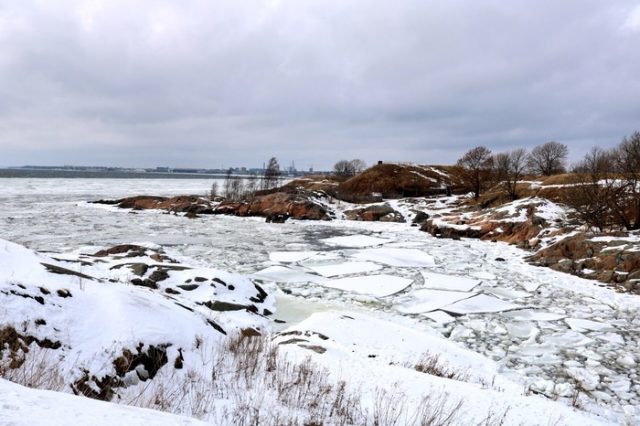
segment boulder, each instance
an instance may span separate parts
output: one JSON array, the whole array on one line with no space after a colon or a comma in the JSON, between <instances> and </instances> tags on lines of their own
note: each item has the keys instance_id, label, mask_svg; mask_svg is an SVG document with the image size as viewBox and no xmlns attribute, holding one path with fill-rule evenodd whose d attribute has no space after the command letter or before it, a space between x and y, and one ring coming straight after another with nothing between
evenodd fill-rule
<instances>
[{"instance_id":1,"label":"boulder","mask_svg":"<svg viewBox=\"0 0 640 426\"><path fill-rule=\"evenodd\" d=\"M251 200L245 202L225 201L219 204L213 211L214 214L230 214L238 216L259 216L267 218L267 221L279 223L284 221L288 218L304 220L330 220L328 212L323 206L313 201L312 195L303 191L296 193L278 192L257 196Z\"/></svg>"},{"instance_id":2,"label":"boulder","mask_svg":"<svg viewBox=\"0 0 640 426\"><path fill-rule=\"evenodd\" d=\"M405 222L404 218L400 213L393 209L390 205L385 203L380 205L373 205L362 208L346 211L344 212L347 219L359 221L371 221L394 222Z\"/></svg>"}]
</instances>

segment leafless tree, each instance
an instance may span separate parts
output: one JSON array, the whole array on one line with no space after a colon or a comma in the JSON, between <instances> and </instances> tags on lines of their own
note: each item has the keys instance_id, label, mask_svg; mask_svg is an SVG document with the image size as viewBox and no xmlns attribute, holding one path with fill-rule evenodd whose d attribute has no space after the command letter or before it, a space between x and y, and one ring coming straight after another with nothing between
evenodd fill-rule
<instances>
[{"instance_id":1,"label":"leafless tree","mask_svg":"<svg viewBox=\"0 0 640 426\"><path fill-rule=\"evenodd\" d=\"M218 197L219 187L219 186L217 181L214 181L211 186L209 193L209 197L212 201L213 200Z\"/></svg>"},{"instance_id":2,"label":"leafless tree","mask_svg":"<svg viewBox=\"0 0 640 426\"><path fill-rule=\"evenodd\" d=\"M473 192L476 199L480 197L481 192L484 188L490 179L493 160L489 149L483 146L478 146L468 151L458 160L457 164L462 170L461 176L463 181Z\"/></svg>"},{"instance_id":3,"label":"leafless tree","mask_svg":"<svg viewBox=\"0 0 640 426\"><path fill-rule=\"evenodd\" d=\"M264 173L263 184L263 189L267 190L275 188L278 186L281 174L280 167L278 161L275 157L271 157L268 162Z\"/></svg>"},{"instance_id":4,"label":"leafless tree","mask_svg":"<svg viewBox=\"0 0 640 426\"><path fill-rule=\"evenodd\" d=\"M230 167L227 171L223 185L223 196L227 198L228 198L231 191L231 187L233 178L233 171Z\"/></svg>"},{"instance_id":5,"label":"leafless tree","mask_svg":"<svg viewBox=\"0 0 640 426\"><path fill-rule=\"evenodd\" d=\"M366 164L363 160L359 159L355 159L351 160L341 160L334 164L334 175L339 178L343 179L347 179L356 175L362 172L366 168Z\"/></svg>"},{"instance_id":6,"label":"leafless tree","mask_svg":"<svg viewBox=\"0 0 640 426\"><path fill-rule=\"evenodd\" d=\"M527 150L520 148L507 152L498 154L494 157L495 171L495 175L505 188L509 196L513 200L518 199L517 184L523 177L526 169L527 161Z\"/></svg>"},{"instance_id":7,"label":"leafless tree","mask_svg":"<svg viewBox=\"0 0 640 426\"><path fill-rule=\"evenodd\" d=\"M625 210L626 216L632 218L627 225L627 229L640 229L640 132L635 132L629 138L625 137L617 148L613 152L613 160L615 164L616 170L624 180L624 184L627 194L625 198L627 202L623 209Z\"/></svg>"},{"instance_id":8,"label":"leafless tree","mask_svg":"<svg viewBox=\"0 0 640 426\"><path fill-rule=\"evenodd\" d=\"M594 148L585 155L583 160L574 167L573 172L578 176L578 181L570 190L565 192L565 203L573 208L584 223L601 231L612 227L616 222L614 212L612 208L612 202L618 195L620 187L612 177L612 172L614 165L612 153L598 148Z\"/></svg>"},{"instance_id":9,"label":"leafless tree","mask_svg":"<svg viewBox=\"0 0 640 426\"><path fill-rule=\"evenodd\" d=\"M532 150L527 159L527 163L529 170L533 173L545 176L550 176L554 174L564 173L566 170L566 161L568 154L568 148L566 145L552 141L536 147Z\"/></svg>"},{"instance_id":10,"label":"leafless tree","mask_svg":"<svg viewBox=\"0 0 640 426\"><path fill-rule=\"evenodd\" d=\"M259 185L258 178L255 174L251 174L248 178L246 183L244 187L244 197L248 199L252 199L255 195L255 192L259 189Z\"/></svg>"}]
</instances>

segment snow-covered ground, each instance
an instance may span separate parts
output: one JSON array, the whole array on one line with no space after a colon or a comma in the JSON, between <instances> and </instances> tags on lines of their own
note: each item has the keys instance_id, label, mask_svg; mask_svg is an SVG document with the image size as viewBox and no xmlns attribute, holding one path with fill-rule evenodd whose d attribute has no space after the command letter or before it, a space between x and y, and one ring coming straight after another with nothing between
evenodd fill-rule
<instances>
[{"instance_id":1,"label":"snow-covered ground","mask_svg":"<svg viewBox=\"0 0 640 426\"><path fill-rule=\"evenodd\" d=\"M506 398L516 414L529 407L542 413L549 411L543 396L560 401L550 409L563 412L561 424L598 424L597 417L581 418L569 406L576 402L586 414L599 415L602 423L633 424L640 415L640 378L638 374L640 303L638 296L618 294L591 281L529 265L522 259L526 253L505 244L466 240L460 241L436 239L406 224L347 222L289 222L283 225L263 223L263 219L216 216L192 219L155 212L129 212L103 206L88 205L83 201L139 194L170 195L184 193L206 193L208 182L200 180L83 180L0 179L0 237L35 249L61 253L134 242L159 244L195 266L211 267L252 276L283 301L274 317L290 321L281 326L327 334L332 344L325 353L311 355L321 363L342 365L337 371L354 371L351 377L375 377L382 383L395 376L414 384L409 372L370 363L408 362L406 345L386 352L382 343L369 340L355 342L350 330L386 342L383 332L404 333L409 329L422 330L455 365L454 350L466 348L477 354L477 358L466 355L461 366L477 371L487 368L485 378L474 383L499 383L471 406L482 406L492 391L505 396L498 388L520 389L514 399ZM353 344L376 350L362 364L342 355ZM357 318L358 325L341 326L340 314ZM388 322L406 326L404 331L390 331ZM439 208L446 210L451 200L441 199ZM460 395L468 391L468 383L451 385L461 387ZM520 399L522 394L538 394L534 399ZM375 320L380 329L366 325ZM468 363L476 358L481 364Z\"/></svg>"},{"instance_id":2,"label":"snow-covered ground","mask_svg":"<svg viewBox=\"0 0 640 426\"><path fill-rule=\"evenodd\" d=\"M159 425L173 426L182 425L186 426L207 424L194 418L181 417L152 410L113 404L58 392L26 388L0 378L0 424L7 426L27 426L40 425L57 426L80 425L110 426L118 424L141 426Z\"/></svg>"}]
</instances>

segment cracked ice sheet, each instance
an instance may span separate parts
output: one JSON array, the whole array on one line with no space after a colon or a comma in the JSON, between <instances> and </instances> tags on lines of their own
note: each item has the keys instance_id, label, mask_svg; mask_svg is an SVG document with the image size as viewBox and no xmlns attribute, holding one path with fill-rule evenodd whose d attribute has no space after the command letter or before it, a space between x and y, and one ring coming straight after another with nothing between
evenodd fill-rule
<instances>
[{"instance_id":1,"label":"cracked ice sheet","mask_svg":"<svg viewBox=\"0 0 640 426\"><path fill-rule=\"evenodd\" d=\"M334 246L357 248L376 246L391 242L391 240L368 236L366 235L352 235L348 236L335 237L319 240L326 244Z\"/></svg>"},{"instance_id":2,"label":"cracked ice sheet","mask_svg":"<svg viewBox=\"0 0 640 426\"><path fill-rule=\"evenodd\" d=\"M383 274L381 275L375 275L344 278L325 281L319 284L327 287L334 288L355 293L368 295L376 297L385 297L399 292L411 285L412 280L410 279Z\"/></svg>"},{"instance_id":3,"label":"cracked ice sheet","mask_svg":"<svg viewBox=\"0 0 640 426\"><path fill-rule=\"evenodd\" d=\"M382 248L368 249L359 251L351 256L355 258L374 262L390 266L401 267L430 267L435 266L435 261L433 257L423 251L416 249Z\"/></svg>"},{"instance_id":4,"label":"cracked ice sheet","mask_svg":"<svg viewBox=\"0 0 640 426\"><path fill-rule=\"evenodd\" d=\"M271 261L285 263L295 263L309 258L317 254L317 252L309 251L278 251L269 253L269 258Z\"/></svg>"},{"instance_id":5,"label":"cracked ice sheet","mask_svg":"<svg viewBox=\"0 0 640 426\"><path fill-rule=\"evenodd\" d=\"M616 329L609 324L588 320L584 319L572 318L565 318L565 321L569 327L573 330L580 332L587 331L611 331Z\"/></svg>"},{"instance_id":6,"label":"cracked ice sheet","mask_svg":"<svg viewBox=\"0 0 640 426\"><path fill-rule=\"evenodd\" d=\"M413 314L424 313L436 310L442 308L460 300L468 298L475 295L475 293L468 293L464 292L426 289L420 289L413 292L404 299L400 304L396 305L396 309L400 312L406 314Z\"/></svg>"},{"instance_id":7,"label":"cracked ice sheet","mask_svg":"<svg viewBox=\"0 0 640 426\"><path fill-rule=\"evenodd\" d=\"M558 314L550 312L546 312L541 310L528 309L516 310L518 311L505 312L503 315L517 321L555 321L560 320L565 318L565 315Z\"/></svg>"},{"instance_id":8,"label":"cracked ice sheet","mask_svg":"<svg viewBox=\"0 0 640 426\"><path fill-rule=\"evenodd\" d=\"M495 297L482 294L470 298L454 303L442 308L446 312L463 315L465 314L486 313L493 313L517 309L523 306L504 301Z\"/></svg>"},{"instance_id":9,"label":"cracked ice sheet","mask_svg":"<svg viewBox=\"0 0 640 426\"><path fill-rule=\"evenodd\" d=\"M446 290L464 292L469 292L480 283L480 280L471 278L423 271L421 273L425 282L424 286L431 289Z\"/></svg>"},{"instance_id":10,"label":"cracked ice sheet","mask_svg":"<svg viewBox=\"0 0 640 426\"><path fill-rule=\"evenodd\" d=\"M290 268L282 266L270 266L251 275L251 277L256 279L277 282L297 283L300 282L311 282L321 284L327 279L324 277L302 271L302 270Z\"/></svg>"},{"instance_id":11,"label":"cracked ice sheet","mask_svg":"<svg viewBox=\"0 0 640 426\"><path fill-rule=\"evenodd\" d=\"M382 266L369 262L344 262L340 263L323 265L309 266L313 271L325 277L333 277L343 275L372 272L382 269Z\"/></svg>"}]
</instances>

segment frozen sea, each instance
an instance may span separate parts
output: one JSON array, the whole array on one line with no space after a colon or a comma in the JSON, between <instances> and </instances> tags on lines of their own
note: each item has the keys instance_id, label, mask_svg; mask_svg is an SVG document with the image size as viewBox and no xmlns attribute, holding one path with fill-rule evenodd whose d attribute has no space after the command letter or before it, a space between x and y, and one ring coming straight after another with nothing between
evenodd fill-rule
<instances>
[{"instance_id":1,"label":"frozen sea","mask_svg":"<svg viewBox=\"0 0 640 426\"><path fill-rule=\"evenodd\" d=\"M263 219L211 216L194 219L151 211L133 212L85 203L91 200L146 194L151 195L206 194L212 181L196 179L66 179L4 178L0 180L0 237L40 251L65 252L123 243L150 242L163 245L166 250L196 263L246 274L266 283L272 291L279 292L280 307L275 317L290 322L302 319L311 312L336 307L363 310L388 319L407 315L436 329L442 336L499 362L504 375L523 382L523 386L533 392L569 401L578 393L588 398L586 409L593 412L607 410L640 416L640 301L638 296L619 294L590 281L529 265L523 259L527 253L505 244L468 240L458 241L437 239L407 224L364 223L343 221L266 224Z\"/></svg>"}]
</instances>

